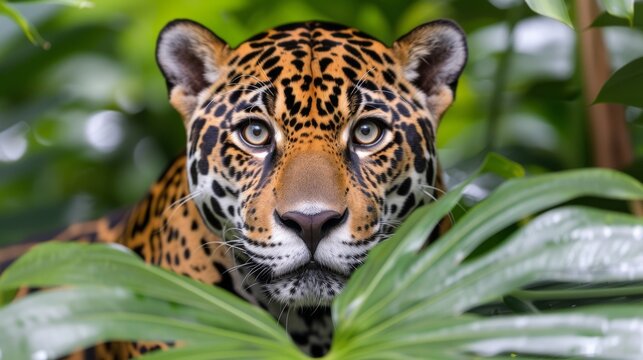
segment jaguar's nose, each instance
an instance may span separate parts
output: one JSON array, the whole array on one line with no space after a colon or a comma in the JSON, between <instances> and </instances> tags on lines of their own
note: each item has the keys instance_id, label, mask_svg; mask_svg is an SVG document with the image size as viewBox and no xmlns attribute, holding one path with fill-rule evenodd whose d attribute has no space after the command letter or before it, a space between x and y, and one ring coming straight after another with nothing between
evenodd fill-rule
<instances>
[{"instance_id":1,"label":"jaguar's nose","mask_svg":"<svg viewBox=\"0 0 643 360\"><path fill-rule=\"evenodd\" d=\"M345 222L347 218L347 209L342 213L330 210L326 210L313 214L305 214L300 212L292 211L286 212L282 214L275 212L275 217L280 224L296 232L305 243L312 255L323 238L329 231Z\"/></svg>"}]
</instances>

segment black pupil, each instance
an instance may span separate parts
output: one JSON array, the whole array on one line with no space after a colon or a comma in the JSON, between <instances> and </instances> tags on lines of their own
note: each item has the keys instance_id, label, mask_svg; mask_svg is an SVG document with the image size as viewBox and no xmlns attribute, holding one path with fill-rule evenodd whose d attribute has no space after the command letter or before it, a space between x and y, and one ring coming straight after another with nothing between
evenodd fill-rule
<instances>
[{"instance_id":1,"label":"black pupil","mask_svg":"<svg viewBox=\"0 0 643 360\"><path fill-rule=\"evenodd\" d=\"M367 136L371 133L372 129L369 125L365 124L363 124L360 128L359 132L360 131L362 135Z\"/></svg>"},{"instance_id":2,"label":"black pupil","mask_svg":"<svg viewBox=\"0 0 643 360\"><path fill-rule=\"evenodd\" d=\"M259 125L252 125L251 131L252 135L256 137L260 137L261 136L263 132L263 128Z\"/></svg>"}]
</instances>

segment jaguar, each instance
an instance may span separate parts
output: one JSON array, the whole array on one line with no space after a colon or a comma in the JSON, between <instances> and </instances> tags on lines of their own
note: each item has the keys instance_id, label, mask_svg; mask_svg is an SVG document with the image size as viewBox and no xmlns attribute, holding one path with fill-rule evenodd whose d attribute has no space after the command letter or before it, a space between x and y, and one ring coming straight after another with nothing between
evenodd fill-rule
<instances>
[{"instance_id":1,"label":"jaguar","mask_svg":"<svg viewBox=\"0 0 643 360\"><path fill-rule=\"evenodd\" d=\"M205 27L191 20L175 20L166 25L158 37L156 59L167 84L170 102L181 116L187 133L186 151L175 159L142 200L131 209L93 221L73 224L55 235L54 239L121 244L135 251L145 261L226 290L272 313L302 350L316 357L328 352L332 330L328 306L375 244L387 239L399 223L417 207L433 200L444 191L435 147L436 131L442 116L454 100L457 83L467 59L466 38L458 25L450 20L439 20L420 25L388 46L361 31L334 23L314 21L283 25L258 34L234 48ZM94 357L109 359L133 358L146 352L173 346L166 343L126 342L102 344L87 351ZM31 244L22 244L4 250L4 267Z\"/></svg>"}]
</instances>

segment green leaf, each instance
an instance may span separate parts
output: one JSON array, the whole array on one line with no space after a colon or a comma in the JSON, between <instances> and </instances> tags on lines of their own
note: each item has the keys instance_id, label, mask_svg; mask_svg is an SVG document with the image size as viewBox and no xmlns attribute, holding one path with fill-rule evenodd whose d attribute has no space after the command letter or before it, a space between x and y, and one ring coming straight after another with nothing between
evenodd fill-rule
<instances>
[{"instance_id":1,"label":"green leaf","mask_svg":"<svg viewBox=\"0 0 643 360\"><path fill-rule=\"evenodd\" d=\"M472 209L437 243L426 254L427 259L438 259L442 262L450 262L452 267L462 261L487 238L513 223L527 216L572 199L583 196L591 196L625 200L636 200L643 199L643 184L630 176L614 171L603 169L581 169L549 174L522 179L513 179L504 183L486 199Z\"/></svg>"},{"instance_id":2,"label":"green leaf","mask_svg":"<svg viewBox=\"0 0 643 360\"><path fill-rule=\"evenodd\" d=\"M641 84L643 84L643 56L625 65L616 71L607 81L603 86L594 102L597 103L618 103L643 108L643 97L641 93Z\"/></svg>"},{"instance_id":3,"label":"green leaf","mask_svg":"<svg viewBox=\"0 0 643 360\"><path fill-rule=\"evenodd\" d=\"M640 306L625 306L616 307L612 306L600 306L573 311L545 314L518 316L503 316L484 319L469 317L463 322L449 324L447 319L438 327L426 325L430 323L418 321L411 324L402 331L390 334L386 337L378 338L379 342L363 352L362 359L368 359L367 352L376 354L380 351L388 351L403 356L420 359L422 352L428 348L443 351L447 349L452 354L460 354L460 358L471 359L470 354L488 357L511 353L520 354L517 358L522 359L524 355L590 358L617 359L639 359L643 354L640 344L640 338L643 334L643 311ZM403 333L414 336L397 336Z\"/></svg>"},{"instance_id":4,"label":"green leaf","mask_svg":"<svg viewBox=\"0 0 643 360\"><path fill-rule=\"evenodd\" d=\"M254 356L244 357L248 359L258 358L280 358L274 354L289 353L270 338L256 338L252 335L218 327L217 313L141 296L130 290L112 287L81 286L76 288L70 288L41 292L18 301L0 310L0 350L5 359L57 358L71 352L80 347L86 347L107 340L132 340L182 341L187 348L193 345L207 345L220 351L253 351Z\"/></svg>"},{"instance_id":5,"label":"green leaf","mask_svg":"<svg viewBox=\"0 0 643 360\"><path fill-rule=\"evenodd\" d=\"M631 23L629 19L615 16L607 12L602 13L592 22L591 26L594 27L619 26L630 26L638 28L643 28L643 16L640 15L643 14L643 3L639 1L634 3L633 17Z\"/></svg>"},{"instance_id":6,"label":"green leaf","mask_svg":"<svg viewBox=\"0 0 643 360\"><path fill-rule=\"evenodd\" d=\"M68 353L78 346L87 346L109 339L185 340L196 341L220 341L229 338L220 332L220 337L215 337L216 331L202 325L181 324L180 317L188 318L189 310L182 306L174 306L138 296L127 290L114 288L81 287L38 293L18 301L0 310L0 349L6 358L32 358L38 352L48 354L47 358L56 358ZM50 335L64 330L67 334L62 340ZM143 334L140 327L149 327L149 331ZM208 314L204 312L201 316Z\"/></svg>"},{"instance_id":7,"label":"green leaf","mask_svg":"<svg viewBox=\"0 0 643 360\"><path fill-rule=\"evenodd\" d=\"M633 22L634 12L634 0L601 0L601 2L608 13L614 16L623 18L627 19L631 26Z\"/></svg>"},{"instance_id":8,"label":"green leaf","mask_svg":"<svg viewBox=\"0 0 643 360\"><path fill-rule=\"evenodd\" d=\"M14 21L21 29L30 42L35 45L42 47L44 49L50 49L51 44L42 38L37 29L18 11L10 5L8 1L4 0L0 0L0 15L5 15ZM94 6L93 2L88 0L25 0L21 1L11 1L14 2L39 3L50 4L54 4L70 6L81 8L89 8Z\"/></svg>"},{"instance_id":9,"label":"green leaf","mask_svg":"<svg viewBox=\"0 0 643 360\"><path fill-rule=\"evenodd\" d=\"M92 8L94 5L93 1L87 0L12 0L9 2L18 3L34 3L47 4L62 5L80 8Z\"/></svg>"},{"instance_id":10,"label":"green leaf","mask_svg":"<svg viewBox=\"0 0 643 360\"><path fill-rule=\"evenodd\" d=\"M378 313L378 322L364 330L351 341L353 347L366 348L373 346L398 333L409 333L408 327L420 322L424 328L427 323L443 318L447 321L456 318L466 310L494 299L530 283L548 280L601 282L613 280L628 280L643 279L643 268L637 265L643 261L643 220L631 216L590 209L569 207L553 210L543 215L515 234L513 238L499 249L474 262L461 265L450 273L442 275L440 271L427 271L412 287L413 291L402 294L396 301L397 312L384 317ZM417 328L414 333L424 330Z\"/></svg>"},{"instance_id":11,"label":"green leaf","mask_svg":"<svg viewBox=\"0 0 643 360\"><path fill-rule=\"evenodd\" d=\"M289 337L270 315L261 309L239 298L223 289L207 285L160 268L146 264L134 254L121 246L99 245L92 246L78 243L57 243L54 242L36 246L13 264L0 277L0 290L9 290L23 286L38 287L69 285L94 285L123 287L136 290L139 294L199 309L215 312L219 314L217 326L234 330L244 331L257 337L270 338L277 344L291 345Z\"/></svg>"},{"instance_id":12,"label":"green leaf","mask_svg":"<svg viewBox=\"0 0 643 360\"><path fill-rule=\"evenodd\" d=\"M541 15L552 18L561 22L573 29L574 27L572 22L570 18L568 10L564 0L525 0L526 4L535 12Z\"/></svg>"},{"instance_id":13,"label":"green leaf","mask_svg":"<svg viewBox=\"0 0 643 360\"><path fill-rule=\"evenodd\" d=\"M8 17L14 21L21 29L25 35L32 44L40 46L45 49L49 48L50 44L43 39L35 27L31 24L16 10L5 1L4 0L0 0L0 14L4 15Z\"/></svg>"},{"instance_id":14,"label":"green leaf","mask_svg":"<svg viewBox=\"0 0 643 360\"><path fill-rule=\"evenodd\" d=\"M33 339L31 323L36 322L39 327L52 330L44 333L56 333L55 329L70 330L69 336L60 338L52 337L48 350L60 356L75 347L93 344L97 340L142 339L180 339L194 341L203 338L198 332L202 332L213 345L211 336L218 335L235 345L235 349L249 349L248 346L260 347L262 351L277 351L282 354L287 353L296 357L300 354L286 333L268 313L220 288L213 287L145 263L130 251L120 246L52 242L35 247L9 267L0 278L0 290L10 290L21 286L40 287L64 285L78 285L73 296L55 291L39 294L37 298L30 297L1 310L5 314L14 314L36 319L31 322L14 318L15 324L24 325L25 332L15 335L25 339ZM41 340L26 345L15 339L0 346L3 355L10 351L35 351ZM157 322L161 333L150 332L138 337L142 328L133 329L131 333L111 330L129 326L136 328L137 321L143 322L145 326L154 327ZM175 314L183 319L189 319L193 324L164 324L163 313L171 320L172 309L176 309ZM106 303L86 298L93 296L94 292L106 295ZM88 337L78 336L76 328L89 332ZM181 331L186 327L198 330L194 335ZM57 299L49 299L45 294L63 294ZM22 301L36 301L37 305L26 305ZM10 315L0 317L12 322ZM49 300L54 308L45 307ZM147 319L150 314L161 318ZM142 305L139 299L150 300ZM97 290L98 285L108 289ZM14 342L19 348L11 348ZM12 326L1 326L10 330Z\"/></svg>"},{"instance_id":15,"label":"green leaf","mask_svg":"<svg viewBox=\"0 0 643 360\"><path fill-rule=\"evenodd\" d=\"M552 280L558 281L597 282L643 279L643 269L636 266L643 258L643 220L631 216L584 208L569 207L553 210L542 215L512 236L505 245L488 255L471 263L465 263L444 276L443 285L437 285L429 279L424 279L429 292L418 290L413 295L430 297L423 306L425 311L433 316L455 315L509 293L514 290L531 283ZM440 275L441 270L433 272Z\"/></svg>"},{"instance_id":16,"label":"green leaf","mask_svg":"<svg viewBox=\"0 0 643 360\"><path fill-rule=\"evenodd\" d=\"M408 254L388 275L394 280L377 282L377 286L365 296L360 293L356 299L344 300L343 307L335 307L333 311L346 311L342 315L351 312L350 316L336 316L337 342L346 342L345 346L355 346L363 338L375 339L376 335L390 332L396 324L406 319L428 314L432 317L457 315L474 306L504 295L529 282L529 276L539 277L531 272L515 283L499 281L498 288L494 288L493 297L486 292L487 284L483 281L461 283L459 268L468 255L488 237L526 216L579 196L598 196L619 199L643 199L643 185L629 176L617 172L601 169L586 169L522 179L513 179L502 185L488 198L469 211L443 238L418 255ZM447 297L447 290L454 284L462 285L468 294L460 296L456 293ZM424 225L422 219L414 219L409 222L422 230ZM373 261L375 270L382 258L368 258L366 262ZM392 238L387 241L407 241ZM512 271L502 273L511 277ZM547 232L542 231L542 237L546 236ZM432 205L439 206L440 200Z\"/></svg>"}]
</instances>

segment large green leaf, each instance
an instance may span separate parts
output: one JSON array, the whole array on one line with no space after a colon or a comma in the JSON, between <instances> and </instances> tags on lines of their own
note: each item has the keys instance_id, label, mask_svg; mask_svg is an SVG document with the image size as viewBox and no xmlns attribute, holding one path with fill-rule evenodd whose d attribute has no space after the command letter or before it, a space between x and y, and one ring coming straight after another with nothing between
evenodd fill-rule
<instances>
[{"instance_id":1,"label":"large green leaf","mask_svg":"<svg viewBox=\"0 0 643 360\"><path fill-rule=\"evenodd\" d=\"M640 280L643 276L643 268L637 269L636 265L643 260L643 220L621 214L582 208L560 208L542 215L512 236L507 243L492 253L475 261L463 264L445 276L441 285L427 276L424 280L429 292L418 291L414 293L414 297L431 296L414 315L421 313L433 316L457 315L473 307L490 301L525 285L546 280L600 282L622 280Z\"/></svg>"},{"instance_id":2,"label":"large green leaf","mask_svg":"<svg viewBox=\"0 0 643 360\"><path fill-rule=\"evenodd\" d=\"M643 268L637 265L643 261L643 220L631 216L589 209L571 207L553 210L541 216L517 233L499 249L470 263L465 263L445 274L438 271L428 271L419 278L410 291L399 296L394 307L397 313L389 313L385 310L377 314L378 322L354 337L351 342L351 348L369 348L396 334L408 333L406 326L417 322L428 323L443 318L452 319L475 306L485 303L530 283L548 280L603 282L613 280L643 280Z\"/></svg>"},{"instance_id":3,"label":"large green leaf","mask_svg":"<svg viewBox=\"0 0 643 360\"><path fill-rule=\"evenodd\" d=\"M363 349L355 349L348 353L336 353L335 358L365 359L380 358L381 353L395 354L395 358L421 359L427 354L445 354L445 359L476 359L480 357L515 358L515 355L501 356L505 354L520 354L517 358L533 359L523 354L531 354L539 357L556 356L583 358L622 359L639 359L643 354L643 350L640 345L640 339L643 334L643 309L639 306L622 306L616 307L610 305L557 313L520 316L507 316L492 318L479 318L472 316L465 316L435 320L416 320L398 328L399 332L394 332L380 338L374 343Z\"/></svg>"},{"instance_id":4,"label":"large green leaf","mask_svg":"<svg viewBox=\"0 0 643 360\"><path fill-rule=\"evenodd\" d=\"M570 18L568 10L564 0L525 0L526 4L535 12L544 16L552 18L561 22L567 25L571 28L573 28L573 24Z\"/></svg>"},{"instance_id":5,"label":"large green leaf","mask_svg":"<svg viewBox=\"0 0 643 360\"><path fill-rule=\"evenodd\" d=\"M243 330L258 337L271 338L277 343L290 344L288 336L270 315L258 308L242 300L223 289L207 285L154 266L145 263L134 254L124 248L105 245L92 246L85 244L46 243L38 246L16 261L0 278L0 290L9 290L26 284L32 287L42 287L64 285L95 285L124 287L135 290L139 294L220 314L215 325L225 328Z\"/></svg>"},{"instance_id":6,"label":"large green leaf","mask_svg":"<svg viewBox=\"0 0 643 360\"><path fill-rule=\"evenodd\" d=\"M607 81L601 89L594 103L618 103L643 108L643 97L641 94L641 84L643 84L643 56L625 65L616 71Z\"/></svg>"},{"instance_id":7,"label":"large green leaf","mask_svg":"<svg viewBox=\"0 0 643 360\"><path fill-rule=\"evenodd\" d=\"M432 295L435 288L449 286L439 283L450 275L473 250L489 237L513 223L525 217L576 197L591 195L619 199L643 199L643 185L629 176L612 171L599 169L587 169L545 175L523 179L513 179L500 186L491 196L468 212L447 234L421 254L415 256L411 254L403 262L396 266L390 283L377 283L367 297L358 297L342 303L343 307L335 307L335 311L343 312L337 315L337 332L341 338L348 336L344 332L351 328L350 332L371 328L423 298ZM424 224L421 220L411 219L408 226L422 229ZM350 281L346 289L354 285ZM388 241L398 241L394 237ZM382 261L375 258L374 262Z\"/></svg>"},{"instance_id":8,"label":"large green leaf","mask_svg":"<svg viewBox=\"0 0 643 360\"><path fill-rule=\"evenodd\" d=\"M284 348L271 338L258 338L253 335L228 329L220 328L218 319L223 315L218 313L145 297L130 290L113 287L82 286L38 293L16 302L0 310L0 349L3 359L56 358L69 353L78 348L92 345L107 340L179 340L188 345L195 344L207 344L223 350L251 350L262 353L264 358L272 351L283 353Z\"/></svg>"}]
</instances>

